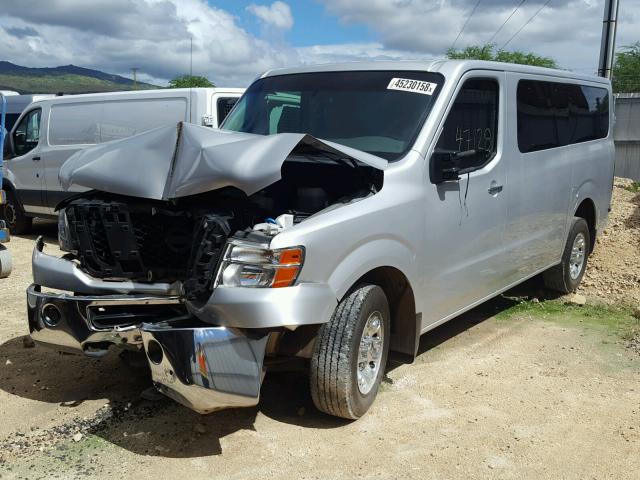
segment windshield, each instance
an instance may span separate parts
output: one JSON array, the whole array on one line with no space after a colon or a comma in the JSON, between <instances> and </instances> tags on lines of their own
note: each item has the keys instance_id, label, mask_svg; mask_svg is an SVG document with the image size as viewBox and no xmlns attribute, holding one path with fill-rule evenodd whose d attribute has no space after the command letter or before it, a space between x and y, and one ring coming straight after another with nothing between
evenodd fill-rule
<instances>
[{"instance_id":1,"label":"windshield","mask_svg":"<svg viewBox=\"0 0 640 480\"><path fill-rule=\"evenodd\" d=\"M307 133L315 137L358 149L391 160L399 159L411 148L441 88L442 78L439 74L416 71L350 71L346 72L323 72L296 74L268 77L258 80L252 84L226 119L221 128L228 130L265 135L280 133Z\"/></svg>"}]
</instances>

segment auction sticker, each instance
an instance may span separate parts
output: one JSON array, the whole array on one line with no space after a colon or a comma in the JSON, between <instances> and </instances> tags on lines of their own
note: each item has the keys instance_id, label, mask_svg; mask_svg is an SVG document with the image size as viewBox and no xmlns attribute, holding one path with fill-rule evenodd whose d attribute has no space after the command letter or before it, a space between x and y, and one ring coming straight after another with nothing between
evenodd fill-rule
<instances>
[{"instance_id":1,"label":"auction sticker","mask_svg":"<svg viewBox=\"0 0 640 480\"><path fill-rule=\"evenodd\" d=\"M432 95L434 92L437 84L429 82L417 80L400 78L393 78L389 83L387 89L418 93L428 95Z\"/></svg>"}]
</instances>

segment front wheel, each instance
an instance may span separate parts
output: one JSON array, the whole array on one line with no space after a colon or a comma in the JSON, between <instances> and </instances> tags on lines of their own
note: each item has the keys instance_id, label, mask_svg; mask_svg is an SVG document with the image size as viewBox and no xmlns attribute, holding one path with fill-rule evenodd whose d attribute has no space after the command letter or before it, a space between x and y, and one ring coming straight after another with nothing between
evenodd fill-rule
<instances>
[{"instance_id":1,"label":"front wheel","mask_svg":"<svg viewBox=\"0 0 640 480\"><path fill-rule=\"evenodd\" d=\"M33 220L31 217L26 216L24 211L18 201L14 192L10 190L6 190L6 203L0 206L0 219L4 220L11 233L15 235L26 234L30 232Z\"/></svg>"},{"instance_id":2,"label":"front wheel","mask_svg":"<svg viewBox=\"0 0 640 480\"><path fill-rule=\"evenodd\" d=\"M328 414L348 419L356 419L364 415L374 401L385 370L390 340L390 318L388 302L382 289L375 285L360 285L339 303L330 321L320 327L311 362L310 384L313 401L318 409Z\"/></svg>"},{"instance_id":3,"label":"front wheel","mask_svg":"<svg viewBox=\"0 0 640 480\"><path fill-rule=\"evenodd\" d=\"M591 240L589 228L584 218L574 217L563 253L561 263L544 272L543 276L545 285L547 288L564 293L569 293L575 291L583 278L586 269L588 257L591 247Z\"/></svg>"}]
</instances>

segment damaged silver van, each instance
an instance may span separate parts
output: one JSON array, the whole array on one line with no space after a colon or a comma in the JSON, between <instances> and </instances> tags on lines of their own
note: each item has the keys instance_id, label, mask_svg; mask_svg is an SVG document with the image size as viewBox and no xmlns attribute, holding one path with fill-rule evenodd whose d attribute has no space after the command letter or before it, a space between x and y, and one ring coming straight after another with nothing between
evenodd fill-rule
<instances>
[{"instance_id":1,"label":"damaged silver van","mask_svg":"<svg viewBox=\"0 0 640 480\"><path fill-rule=\"evenodd\" d=\"M86 149L67 160L60 173L61 184L91 189L59 204L59 242L66 255L60 258L46 254L40 238L33 252L33 283L28 290L29 327L34 341L99 357L114 345L146 352L155 386L166 395L203 414L222 408L257 405L264 373L272 366L300 357L308 365L312 400L325 413L352 419L362 416L372 404L381 381L389 350L415 357L420 335L540 272L549 287L567 293L581 282L596 237L606 223L611 196L614 156L610 83L606 79L541 68L475 61L438 61L431 63L391 62L310 66L266 72L249 87L218 132L184 122Z\"/></svg>"}]
</instances>

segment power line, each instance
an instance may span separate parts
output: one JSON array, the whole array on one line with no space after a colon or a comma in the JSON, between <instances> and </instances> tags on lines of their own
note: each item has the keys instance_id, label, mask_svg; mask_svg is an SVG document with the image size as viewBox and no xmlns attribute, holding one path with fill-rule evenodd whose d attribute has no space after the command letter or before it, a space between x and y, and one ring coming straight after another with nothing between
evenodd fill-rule
<instances>
[{"instance_id":1,"label":"power line","mask_svg":"<svg viewBox=\"0 0 640 480\"><path fill-rule=\"evenodd\" d=\"M451 46L450 49L453 49L459 38L463 32L474 13L482 0L478 0L475 5L471 12L464 23L462 27Z\"/></svg>"},{"instance_id":2,"label":"power line","mask_svg":"<svg viewBox=\"0 0 640 480\"><path fill-rule=\"evenodd\" d=\"M527 0L521 0L520 2L511 13L507 18L500 26L489 40L486 45L490 45L495 38L505 25L513 16L525 2Z\"/></svg>"},{"instance_id":3,"label":"power line","mask_svg":"<svg viewBox=\"0 0 640 480\"><path fill-rule=\"evenodd\" d=\"M501 50L502 50L521 32L539 13L549 4L551 0L547 0L536 12L520 29L513 34L505 44L504 43L500 49Z\"/></svg>"}]
</instances>

